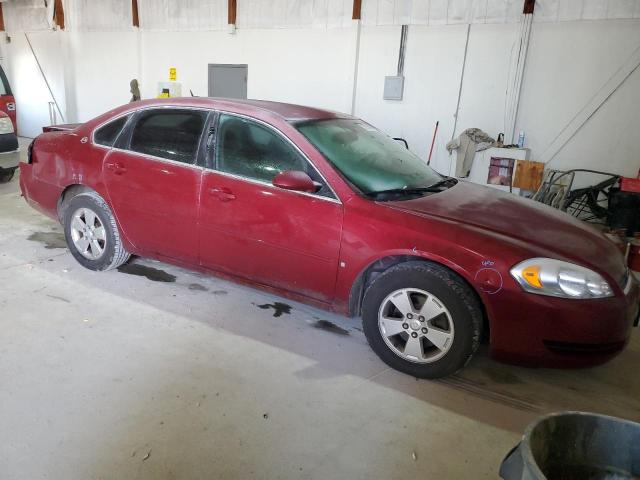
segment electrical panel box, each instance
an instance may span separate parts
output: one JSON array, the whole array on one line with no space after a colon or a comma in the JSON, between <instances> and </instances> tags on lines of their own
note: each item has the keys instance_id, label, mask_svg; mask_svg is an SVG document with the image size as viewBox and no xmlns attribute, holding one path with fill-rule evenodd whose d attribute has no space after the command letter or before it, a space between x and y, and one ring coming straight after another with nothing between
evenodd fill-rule
<instances>
[{"instance_id":1,"label":"electrical panel box","mask_svg":"<svg viewBox=\"0 0 640 480\"><path fill-rule=\"evenodd\" d=\"M385 100L402 100L403 96L404 78L403 76L386 76L384 85L383 98Z\"/></svg>"}]
</instances>

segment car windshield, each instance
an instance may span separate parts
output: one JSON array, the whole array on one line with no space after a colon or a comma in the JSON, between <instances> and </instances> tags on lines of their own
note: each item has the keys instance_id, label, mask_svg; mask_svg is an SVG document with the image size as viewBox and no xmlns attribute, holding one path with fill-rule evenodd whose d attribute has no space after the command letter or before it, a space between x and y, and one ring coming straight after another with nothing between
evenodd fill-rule
<instances>
[{"instance_id":1,"label":"car windshield","mask_svg":"<svg viewBox=\"0 0 640 480\"><path fill-rule=\"evenodd\" d=\"M356 119L332 119L308 122L297 125L298 130L355 186L366 195L392 191L414 191L418 189L430 187L443 181L444 177L440 175L402 145L363 121Z\"/></svg>"}]
</instances>

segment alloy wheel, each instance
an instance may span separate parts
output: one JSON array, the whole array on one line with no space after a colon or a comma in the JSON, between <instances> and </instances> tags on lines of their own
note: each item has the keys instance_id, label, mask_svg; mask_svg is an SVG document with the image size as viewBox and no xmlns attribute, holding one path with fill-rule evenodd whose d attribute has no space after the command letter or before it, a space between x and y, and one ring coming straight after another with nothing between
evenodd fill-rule
<instances>
[{"instance_id":1,"label":"alloy wheel","mask_svg":"<svg viewBox=\"0 0 640 480\"><path fill-rule=\"evenodd\" d=\"M387 345L395 354L408 361L416 363L432 363L443 357L450 349L453 343L454 335L454 325L451 315L448 310L438 298L426 291L413 288L404 288L393 292L386 297L381 304L378 316L378 326L383 339Z\"/></svg>"},{"instance_id":2,"label":"alloy wheel","mask_svg":"<svg viewBox=\"0 0 640 480\"><path fill-rule=\"evenodd\" d=\"M72 217L70 229L73 244L78 251L86 258L90 260L96 260L104 254L107 240L105 228L100 219L94 211L88 208L84 207L75 211Z\"/></svg>"}]
</instances>

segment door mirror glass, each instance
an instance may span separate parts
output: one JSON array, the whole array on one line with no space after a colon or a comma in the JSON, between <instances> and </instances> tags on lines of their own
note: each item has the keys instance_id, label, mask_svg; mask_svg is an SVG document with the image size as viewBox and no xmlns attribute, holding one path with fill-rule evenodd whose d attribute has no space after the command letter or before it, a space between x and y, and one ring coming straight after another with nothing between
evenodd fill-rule
<instances>
[{"instance_id":1,"label":"door mirror glass","mask_svg":"<svg viewBox=\"0 0 640 480\"><path fill-rule=\"evenodd\" d=\"M312 193L317 192L321 185L313 181L307 173L300 171L289 170L278 174L272 180L273 185L280 188L288 190Z\"/></svg>"}]
</instances>

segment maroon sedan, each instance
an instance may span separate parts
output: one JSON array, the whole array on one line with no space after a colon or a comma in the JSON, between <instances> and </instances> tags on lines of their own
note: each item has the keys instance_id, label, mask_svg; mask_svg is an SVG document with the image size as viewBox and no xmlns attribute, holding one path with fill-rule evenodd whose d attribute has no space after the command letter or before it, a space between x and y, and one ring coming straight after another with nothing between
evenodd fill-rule
<instances>
[{"instance_id":1,"label":"maroon sedan","mask_svg":"<svg viewBox=\"0 0 640 480\"><path fill-rule=\"evenodd\" d=\"M563 213L525 199L439 175L402 146L363 121L346 115L283 103L187 98L146 101L122 106L84 124L42 134L32 144L28 163L21 164L20 184L24 196L33 207L62 222L70 251L81 265L93 270L109 270L124 263L133 253L221 275L343 314L362 316L364 331L373 349L389 366L417 377L434 378L452 374L469 362L483 336L488 337L493 358L541 366L583 365L607 360L626 345L637 311L639 290L616 246L597 231Z\"/></svg>"}]
</instances>

